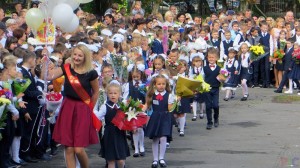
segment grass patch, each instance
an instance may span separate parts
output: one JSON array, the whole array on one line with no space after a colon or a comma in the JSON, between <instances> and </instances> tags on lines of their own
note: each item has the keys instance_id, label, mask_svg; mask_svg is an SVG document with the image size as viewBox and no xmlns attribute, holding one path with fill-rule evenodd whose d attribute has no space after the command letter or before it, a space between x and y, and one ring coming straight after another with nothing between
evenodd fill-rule
<instances>
[{"instance_id":1,"label":"grass patch","mask_svg":"<svg viewBox=\"0 0 300 168\"><path fill-rule=\"evenodd\" d=\"M296 95L281 95L277 96L274 96L272 101L275 103L291 103L300 101L300 96Z\"/></svg>"}]
</instances>

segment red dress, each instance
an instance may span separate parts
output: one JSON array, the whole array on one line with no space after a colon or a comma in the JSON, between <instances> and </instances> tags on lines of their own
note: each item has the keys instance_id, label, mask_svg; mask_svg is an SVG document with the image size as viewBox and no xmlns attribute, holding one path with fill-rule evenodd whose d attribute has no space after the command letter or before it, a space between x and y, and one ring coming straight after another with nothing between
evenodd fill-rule
<instances>
[{"instance_id":1,"label":"red dress","mask_svg":"<svg viewBox=\"0 0 300 168\"><path fill-rule=\"evenodd\" d=\"M65 97L61 107L59 115L54 129L53 138L56 142L69 147L86 147L91 144L95 144L99 143L99 138L98 140L97 132L93 125L92 120L92 114L93 112L88 105L83 102L76 93L73 89L67 77L64 85L64 89ZM77 74L72 68L71 71L72 75L77 76L84 89L91 95L91 89L90 82L98 77L97 72L93 70L85 74ZM63 66L62 69L66 77L65 71Z\"/></svg>"}]
</instances>

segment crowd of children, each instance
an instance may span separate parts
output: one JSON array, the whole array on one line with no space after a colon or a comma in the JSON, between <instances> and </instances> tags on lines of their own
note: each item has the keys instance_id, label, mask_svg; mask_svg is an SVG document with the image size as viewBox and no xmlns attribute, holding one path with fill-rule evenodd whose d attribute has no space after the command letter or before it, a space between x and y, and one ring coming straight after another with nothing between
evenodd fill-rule
<instances>
[{"instance_id":1,"label":"crowd of children","mask_svg":"<svg viewBox=\"0 0 300 168\"><path fill-rule=\"evenodd\" d=\"M109 168L125 167L125 158L131 156L127 138L132 139L131 146L134 150L132 157L142 157L146 155L144 136L152 140L153 161L151 167L167 167L165 152L172 138L173 125L177 127L180 137L185 137L186 113L192 113L192 121L207 118L206 130L218 127L220 122L219 96L221 89L225 91L224 101L234 100L236 88L242 89L241 101L246 101L250 95L249 88L259 87L264 88L276 88L275 93L281 93L286 86L285 93L292 94L294 88L300 88L300 29L299 21L293 19L292 12L288 12L285 18L280 17L276 19L252 16L251 10L236 13L232 10L213 14L205 20L198 16L193 19L189 13L177 13L176 6L171 6L163 18L162 14L146 15L141 1L135 1L129 16L125 16L124 9L119 10L118 4L114 4L106 11L103 21L93 14L85 13L79 9L75 11L80 20L80 25L74 33L67 33L57 29L56 45L37 46L25 41L35 35L21 18L23 11L16 12L19 16L0 20L0 88L12 91L11 104L7 106L7 117L1 116L0 121L5 123L0 130L2 136L0 140L0 168L23 166L41 160L49 161L53 155L57 155L57 143L64 145L66 162L68 167L80 166L84 168L89 166L84 148L91 144L100 143L99 155L105 159ZM144 103L143 110L149 117L148 123L129 132L119 129L112 121L120 108L120 102L125 102L130 98ZM205 82L210 85L210 90L206 92L193 91L193 95L188 97L176 92L176 84L180 76L194 80L198 76L202 76ZM45 106L44 96L48 92L56 92L65 96L62 105L54 111L43 110ZM16 93L14 86L17 79L29 79L30 84L24 93ZM97 135L90 119L93 114L104 124ZM263 45L264 53L254 58L251 46ZM220 70L229 71L229 77L225 80L219 80ZM60 77L66 82L58 88L54 86ZM283 57L278 57L278 52L282 53ZM45 151L51 149L50 155ZM175 104L179 108L173 108Z\"/></svg>"}]
</instances>

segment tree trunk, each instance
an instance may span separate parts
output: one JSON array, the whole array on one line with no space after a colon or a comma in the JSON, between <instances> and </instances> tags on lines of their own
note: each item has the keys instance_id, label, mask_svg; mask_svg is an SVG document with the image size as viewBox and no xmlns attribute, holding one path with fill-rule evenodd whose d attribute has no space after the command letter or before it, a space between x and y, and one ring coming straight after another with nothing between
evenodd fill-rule
<instances>
[{"instance_id":1,"label":"tree trunk","mask_svg":"<svg viewBox=\"0 0 300 168\"><path fill-rule=\"evenodd\" d=\"M158 13L159 8L159 4L155 3L153 3L153 7L152 14L154 14Z\"/></svg>"},{"instance_id":2,"label":"tree trunk","mask_svg":"<svg viewBox=\"0 0 300 168\"><path fill-rule=\"evenodd\" d=\"M110 5L114 2L107 0L97 0L93 1L95 2L95 12L101 16L103 16L106 10L112 6Z\"/></svg>"},{"instance_id":3,"label":"tree trunk","mask_svg":"<svg viewBox=\"0 0 300 168\"><path fill-rule=\"evenodd\" d=\"M248 1L246 0L241 0L240 4L241 2L240 6L240 10L243 11L247 10L248 8Z\"/></svg>"},{"instance_id":4,"label":"tree trunk","mask_svg":"<svg viewBox=\"0 0 300 168\"><path fill-rule=\"evenodd\" d=\"M223 9L221 10L226 11L228 10L228 8L226 0L222 0L222 3Z\"/></svg>"}]
</instances>

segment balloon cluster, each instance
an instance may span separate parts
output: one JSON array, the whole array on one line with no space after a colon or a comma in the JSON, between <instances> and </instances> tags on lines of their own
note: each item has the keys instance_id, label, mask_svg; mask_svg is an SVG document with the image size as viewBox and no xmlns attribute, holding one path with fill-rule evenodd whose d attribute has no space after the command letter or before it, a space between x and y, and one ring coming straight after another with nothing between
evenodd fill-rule
<instances>
[{"instance_id":1,"label":"balloon cluster","mask_svg":"<svg viewBox=\"0 0 300 168\"><path fill-rule=\"evenodd\" d=\"M66 32L70 32L75 31L79 24L79 18L75 15L73 11L78 8L80 4L88 3L92 1L93 0L39 0L42 2L39 6L39 8L32 8L27 11L25 19L28 26L32 28L33 30L37 30L42 24L45 18L52 18L52 21L64 31Z\"/></svg>"}]
</instances>

